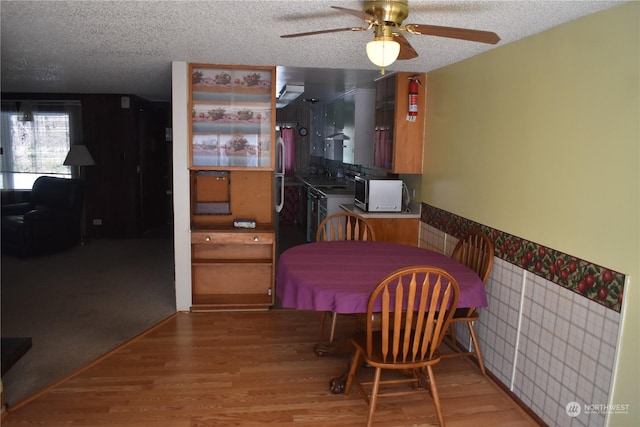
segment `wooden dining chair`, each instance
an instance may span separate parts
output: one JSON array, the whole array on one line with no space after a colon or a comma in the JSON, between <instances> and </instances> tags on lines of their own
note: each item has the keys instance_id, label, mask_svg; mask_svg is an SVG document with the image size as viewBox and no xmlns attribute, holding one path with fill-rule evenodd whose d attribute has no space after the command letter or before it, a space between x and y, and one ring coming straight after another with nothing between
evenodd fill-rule
<instances>
[{"instance_id":1,"label":"wooden dining chair","mask_svg":"<svg viewBox=\"0 0 640 427\"><path fill-rule=\"evenodd\" d=\"M319 226L316 235L316 241L355 240L375 241L375 234L372 226L368 223L364 217L350 212L339 212L326 217ZM332 320L329 339L329 344L333 343L337 318L337 312L332 312ZM324 326L327 316L330 312L324 312L322 315L320 329L324 332Z\"/></svg>"},{"instance_id":2,"label":"wooden dining chair","mask_svg":"<svg viewBox=\"0 0 640 427\"><path fill-rule=\"evenodd\" d=\"M355 349L345 388L346 395L354 382L368 406L367 426L371 426L379 397L402 396L428 390L432 396L439 424L445 425L436 383L432 368L441 358L438 348L456 310L459 297L458 284L452 276L440 268L425 266L413 266L400 269L390 274L379 283L369 297L367 311L366 330L355 334L352 339ZM373 381L360 381L356 373L362 365L362 358L368 366L375 368ZM391 378L382 379L382 370L406 371L412 375L396 375ZM400 388L395 386L408 383L414 387ZM394 386L390 391L388 385ZM386 389L381 391L381 385Z\"/></svg>"},{"instance_id":3,"label":"wooden dining chair","mask_svg":"<svg viewBox=\"0 0 640 427\"><path fill-rule=\"evenodd\" d=\"M476 308L459 308L455 312L450 326L447 333L452 349L456 350L456 353L452 353L442 356L446 358L465 356L475 356L481 371L485 376L486 374L484 363L478 340L476 331L474 327L474 321L479 318L479 314ZM473 231L470 232L458 241L452 252L451 257L475 271L485 285L491 273L494 260L494 245L487 235L479 231ZM461 352L457 344L455 327L457 323L464 323L468 326L474 351Z\"/></svg>"},{"instance_id":4,"label":"wooden dining chair","mask_svg":"<svg viewBox=\"0 0 640 427\"><path fill-rule=\"evenodd\" d=\"M375 234L373 229L363 216L349 212L339 212L328 216L319 225L316 235L316 241L354 240L375 240Z\"/></svg>"}]
</instances>

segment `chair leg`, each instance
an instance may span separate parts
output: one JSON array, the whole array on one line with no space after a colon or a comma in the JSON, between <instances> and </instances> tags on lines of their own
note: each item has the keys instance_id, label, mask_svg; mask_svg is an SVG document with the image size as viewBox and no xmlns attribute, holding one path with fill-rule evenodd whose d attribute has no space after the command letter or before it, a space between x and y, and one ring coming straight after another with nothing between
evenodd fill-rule
<instances>
[{"instance_id":1,"label":"chair leg","mask_svg":"<svg viewBox=\"0 0 640 427\"><path fill-rule=\"evenodd\" d=\"M439 423L440 427L444 427L445 423L444 422L444 418L441 407L439 395L437 387L433 373L432 367L433 366L429 365L426 367L428 372L430 389Z\"/></svg>"},{"instance_id":2,"label":"chair leg","mask_svg":"<svg viewBox=\"0 0 640 427\"><path fill-rule=\"evenodd\" d=\"M474 327L473 322L467 322L468 324L477 360L481 371L483 375L486 375L486 372L483 359L480 348L479 343L476 332Z\"/></svg>"},{"instance_id":3,"label":"chair leg","mask_svg":"<svg viewBox=\"0 0 640 427\"><path fill-rule=\"evenodd\" d=\"M360 359L362 355L361 351L357 348L354 349L351 360L351 364L349 370L346 383L344 389L344 395L348 395L356 373L358 368L360 364Z\"/></svg>"},{"instance_id":4,"label":"chair leg","mask_svg":"<svg viewBox=\"0 0 640 427\"><path fill-rule=\"evenodd\" d=\"M332 318L331 331L330 329L329 343L332 344L334 339L336 323L337 321L337 313L335 312L333 312Z\"/></svg>"},{"instance_id":5,"label":"chair leg","mask_svg":"<svg viewBox=\"0 0 640 427\"><path fill-rule=\"evenodd\" d=\"M369 401L369 408L367 420L367 427L371 427L373 422L373 418L375 413L380 383L381 372L382 368L376 367L374 375L374 379L371 394Z\"/></svg>"},{"instance_id":6,"label":"chair leg","mask_svg":"<svg viewBox=\"0 0 640 427\"><path fill-rule=\"evenodd\" d=\"M450 339L454 348L457 348L457 341L456 334L455 323L452 322L450 325Z\"/></svg>"}]
</instances>

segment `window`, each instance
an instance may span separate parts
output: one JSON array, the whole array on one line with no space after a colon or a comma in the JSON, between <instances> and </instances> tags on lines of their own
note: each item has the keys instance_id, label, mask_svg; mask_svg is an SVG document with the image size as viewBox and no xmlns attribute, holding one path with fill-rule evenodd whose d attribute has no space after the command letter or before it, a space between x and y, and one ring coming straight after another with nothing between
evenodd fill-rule
<instances>
[{"instance_id":1,"label":"window","mask_svg":"<svg viewBox=\"0 0 640 427\"><path fill-rule=\"evenodd\" d=\"M31 189L34 181L40 176L44 175L64 177L72 177L72 171L70 167L62 164L74 139L74 126L80 128L80 104L76 102L35 102L20 110L20 103L15 103L14 111L9 111L12 104L3 102L2 121L2 156L0 180L1 189Z\"/></svg>"}]
</instances>

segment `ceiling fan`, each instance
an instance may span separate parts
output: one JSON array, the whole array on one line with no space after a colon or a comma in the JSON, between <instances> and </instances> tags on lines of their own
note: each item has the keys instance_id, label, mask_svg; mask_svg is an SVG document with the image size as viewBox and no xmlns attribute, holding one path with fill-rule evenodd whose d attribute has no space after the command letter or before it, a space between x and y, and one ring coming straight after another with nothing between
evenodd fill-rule
<instances>
[{"instance_id":1,"label":"ceiling fan","mask_svg":"<svg viewBox=\"0 0 640 427\"><path fill-rule=\"evenodd\" d=\"M418 54L401 32L405 31L412 34L445 37L491 44L496 44L500 39L498 35L493 32L451 27L436 26L421 24L407 24L402 27L402 22L409 16L408 0L364 0L362 11L335 6L330 7L341 12L353 15L364 20L366 27L347 27L283 35L282 38L290 38L337 32L374 30L374 40L367 44L367 54L370 60L376 65L383 68L391 64L396 60L406 60L416 58Z\"/></svg>"}]
</instances>

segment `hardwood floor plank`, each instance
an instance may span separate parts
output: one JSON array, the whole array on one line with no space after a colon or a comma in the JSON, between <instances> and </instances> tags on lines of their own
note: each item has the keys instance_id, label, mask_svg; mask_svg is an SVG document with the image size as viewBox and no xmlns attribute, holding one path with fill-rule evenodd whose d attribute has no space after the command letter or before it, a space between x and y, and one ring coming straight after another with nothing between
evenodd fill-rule
<instances>
[{"instance_id":1,"label":"hardwood floor plank","mask_svg":"<svg viewBox=\"0 0 640 427\"><path fill-rule=\"evenodd\" d=\"M288 426L361 426L365 423L367 406L355 389L348 396L330 394L329 379L343 374L349 359L348 351L333 357L315 357L312 346L322 338L318 329L319 313L276 310L268 312L198 313L181 313L37 397L10 409L2 426L61 426L65 425L138 427L251 426L267 425ZM537 424L494 383L465 358L444 360L434 368L446 421L449 426L533 426ZM374 421L376 426L417 426L438 424L430 395L419 396L382 400L378 405ZM356 325L348 316L338 326L343 332ZM359 375L371 375L371 370L363 368Z\"/></svg>"}]
</instances>

